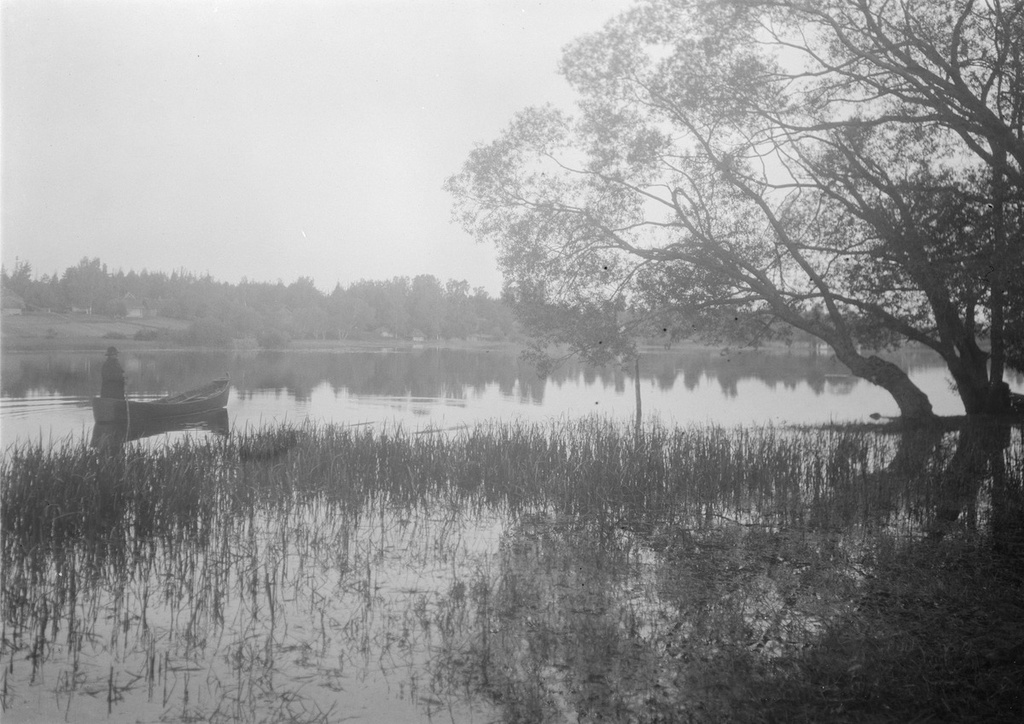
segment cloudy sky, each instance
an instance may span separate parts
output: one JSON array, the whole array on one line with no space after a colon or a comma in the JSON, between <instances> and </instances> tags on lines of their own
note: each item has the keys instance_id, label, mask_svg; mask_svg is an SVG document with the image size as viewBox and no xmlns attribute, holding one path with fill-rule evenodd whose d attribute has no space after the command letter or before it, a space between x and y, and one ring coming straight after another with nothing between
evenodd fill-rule
<instances>
[{"instance_id":1,"label":"cloudy sky","mask_svg":"<svg viewBox=\"0 0 1024 724\"><path fill-rule=\"evenodd\" d=\"M430 273L442 279L465 279L494 293L501 287L492 249L477 244L450 220L451 199L440 188L476 144L491 141L518 108L548 102L571 104L570 90L556 71L562 47L629 6L630 0L326 0L190 0L1 0L0 241L4 266L10 271L18 257L31 263L35 274L61 272L85 256L101 258L111 269L207 272L221 280L291 281L308 275L326 292L339 283Z\"/></svg>"}]
</instances>

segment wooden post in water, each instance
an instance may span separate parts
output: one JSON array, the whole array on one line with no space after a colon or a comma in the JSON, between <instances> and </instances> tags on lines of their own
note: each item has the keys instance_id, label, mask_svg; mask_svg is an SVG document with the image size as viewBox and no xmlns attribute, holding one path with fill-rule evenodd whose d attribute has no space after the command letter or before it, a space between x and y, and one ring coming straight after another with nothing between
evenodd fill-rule
<instances>
[{"instance_id":1,"label":"wooden post in water","mask_svg":"<svg viewBox=\"0 0 1024 724\"><path fill-rule=\"evenodd\" d=\"M636 413L635 424L635 432L636 438L639 442L642 430L642 402L641 393L640 370L640 365L639 354L635 359L635 368L634 372L635 386Z\"/></svg>"}]
</instances>

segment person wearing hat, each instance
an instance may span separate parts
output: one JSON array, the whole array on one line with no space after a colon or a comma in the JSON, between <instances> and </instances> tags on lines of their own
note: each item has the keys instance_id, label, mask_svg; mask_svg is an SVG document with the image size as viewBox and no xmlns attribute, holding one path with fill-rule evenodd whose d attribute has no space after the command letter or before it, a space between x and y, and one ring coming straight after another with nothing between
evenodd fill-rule
<instances>
[{"instance_id":1,"label":"person wearing hat","mask_svg":"<svg viewBox=\"0 0 1024 724\"><path fill-rule=\"evenodd\" d=\"M101 397L108 398L125 399L125 373L118 359L118 350L112 346L107 349L106 358L101 370Z\"/></svg>"}]
</instances>

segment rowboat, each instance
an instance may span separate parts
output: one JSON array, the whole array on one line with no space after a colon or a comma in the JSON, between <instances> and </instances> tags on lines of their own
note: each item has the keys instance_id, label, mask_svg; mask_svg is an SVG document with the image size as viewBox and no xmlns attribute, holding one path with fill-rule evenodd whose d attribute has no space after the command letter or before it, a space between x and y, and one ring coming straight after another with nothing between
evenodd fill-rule
<instances>
[{"instance_id":1,"label":"rowboat","mask_svg":"<svg viewBox=\"0 0 1024 724\"><path fill-rule=\"evenodd\" d=\"M142 421L98 423L94 425L91 445L97 448L113 447L152 436L191 430L205 431L216 435L227 436L230 431L228 411L223 408L211 411L156 420Z\"/></svg>"},{"instance_id":2,"label":"rowboat","mask_svg":"<svg viewBox=\"0 0 1024 724\"><path fill-rule=\"evenodd\" d=\"M114 422L133 423L149 422L198 414L224 408L227 404L230 388L229 380L225 378L214 381L195 389L153 400L125 400L113 398L93 397L94 419L96 423L110 423Z\"/></svg>"}]
</instances>

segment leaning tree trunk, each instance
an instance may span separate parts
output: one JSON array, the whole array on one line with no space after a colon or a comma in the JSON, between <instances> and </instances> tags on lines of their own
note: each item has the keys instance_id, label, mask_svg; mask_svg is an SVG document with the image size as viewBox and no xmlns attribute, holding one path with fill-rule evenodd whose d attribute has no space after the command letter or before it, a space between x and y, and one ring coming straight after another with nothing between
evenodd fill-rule
<instances>
[{"instance_id":1,"label":"leaning tree trunk","mask_svg":"<svg viewBox=\"0 0 1024 724\"><path fill-rule=\"evenodd\" d=\"M912 424L932 424L936 419L932 406L926 394L919 389L899 366L876 356L864 357L853 348L835 348L837 358L849 368L853 374L869 381L885 389L895 400L899 408L901 416L905 422Z\"/></svg>"},{"instance_id":2,"label":"leaning tree trunk","mask_svg":"<svg viewBox=\"0 0 1024 724\"><path fill-rule=\"evenodd\" d=\"M781 318L829 344L839 360L848 367L853 374L885 389L893 398L899 408L901 417L908 425L934 425L937 419L927 395L914 384L904 370L895 364L874 355L866 357L860 353L841 320L839 313L833 309L834 317L840 320L833 328L817 322L811 322L787 309L775 309Z\"/></svg>"}]
</instances>

